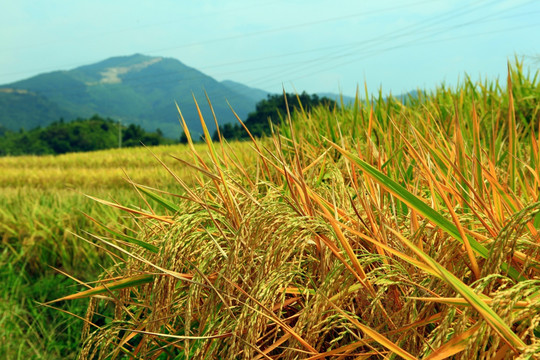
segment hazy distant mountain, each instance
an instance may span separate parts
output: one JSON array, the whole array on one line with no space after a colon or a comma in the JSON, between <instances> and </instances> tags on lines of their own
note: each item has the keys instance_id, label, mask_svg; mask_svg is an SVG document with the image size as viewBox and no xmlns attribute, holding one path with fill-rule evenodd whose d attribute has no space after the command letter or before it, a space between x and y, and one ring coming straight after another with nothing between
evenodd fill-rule
<instances>
[{"instance_id":1,"label":"hazy distant mountain","mask_svg":"<svg viewBox=\"0 0 540 360\"><path fill-rule=\"evenodd\" d=\"M405 103L408 101L413 100L417 100L422 94L425 95L427 94L426 91L420 90L413 90L406 93L396 96L396 98L400 100L401 102Z\"/></svg>"},{"instance_id":2,"label":"hazy distant mountain","mask_svg":"<svg viewBox=\"0 0 540 360\"><path fill-rule=\"evenodd\" d=\"M67 71L57 71L38 75L24 80L0 86L0 127L16 131L22 128L29 130L39 126L45 126L63 117L67 122L78 117L87 118L95 114L121 121L125 124L138 124L147 130L153 131L160 128L167 137L178 138L182 131L178 120L179 116L175 104L177 102L192 134L203 133L193 96L195 96L211 133L215 128L215 123L204 93L206 91L211 102L219 123L236 122L227 101L241 118L245 120L249 112L254 111L256 103L267 98L268 92L228 80L219 82L197 70L187 66L175 59L136 54L131 56L115 57ZM332 93L318 93L319 97L325 96L340 103L340 96ZM355 102L353 97L343 96L343 103L348 104Z\"/></svg>"},{"instance_id":3,"label":"hazy distant mountain","mask_svg":"<svg viewBox=\"0 0 540 360\"><path fill-rule=\"evenodd\" d=\"M267 98L268 92L258 89L250 87L240 83L229 80L225 80L221 82L221 83L237 93L241 94L257 102L261 100Z\"/></svg>"},{"instance_id":4,"label":"hazy distant mountain","mask_svg":"<svg viewBox=\"0 0 540 360\"><path fill-rule=\"evenodd\" d=\"M208 94L217 117L220 124L236 121L227 104L227 100L241 118L245 118L249 112L253 111L257 102L266 96L266 92L229 81L221 83L195 69L191 68L172 58L151 57L138 54L130 56L115 57L93 64L66 71L57 71L38 75L28 79L0 86L0 125L17 131L21 127L28 129L38 126L43 126L62 117L68 120L78 117L87 117L97 114L130 123L138 124L149 130L161 129L167 136L176 137L182 134L174 101L178 103L184 117L191 131L198 133L202 132L200 122L193 98L194 94L211 131L216 128L204 92Z\"/></svg>"},{"instance_id":5,"label":"hazy distant mountain","mask_svg":"<svg viewBox=\"0 0 540 360\"><path fill-rule=\"evenodd\" d=\"M0 126L7 129L14 130L24 129L28 130L40 125L48 124L61 118L70 118L74 115L47 98L27 90L22 90L6 89L0 88Z\"/></svg>"},{"instance_id":6,"label":"hazy distant mountain","mask_svg":"<svg viewBox=\"0 0 540 360\"><path fill-rule=\"evenodd\" d=\"M326 93L318 93L316 94L320 97L326 97L337 102L337 104L341 104L341 100L342 98L345 105L349 104L353 104L355 100L355 98L350 96L336 94L334 93L330 93L324 92Z\"/></svg>"},{"instance_id":7,"label":"hazy distant mountain","mask_svg":"<svg viewBox=\"0 0 540 360\"><path fill-rule=\"evenodd\" d=\"M343 95L340 95L332 93L317 93L317 96L330 98L330 99L335 101L339 104L341 104L341 98L345 105L353 105L355 101L355 97ZM396 99L403 103L411 100L418 99L421 91L413 90L409 92L396 95L391 95ZM365 101L364 98L360 97L359 100L361 102ZM387 96L382 99L388 99L390 95Z\"/></svg>"},{"instance_id":8,"label":"hazy distant mountain","mask_svg":"<svg viewBox=\"0 0 540 360\"><path fill-rule=\"evenodd\" d=\"M259 89L253 88L230 80L226 80L221 82L231 89L255 100L258 102L262 99L266 99L269 93ZM316 94L320 97L326 97L337 102L340 105L342 97L344 104L350 104L354 103L355 98L350 96L336 94L334 93L325 92Z\"/></svg>"}]
</instances>

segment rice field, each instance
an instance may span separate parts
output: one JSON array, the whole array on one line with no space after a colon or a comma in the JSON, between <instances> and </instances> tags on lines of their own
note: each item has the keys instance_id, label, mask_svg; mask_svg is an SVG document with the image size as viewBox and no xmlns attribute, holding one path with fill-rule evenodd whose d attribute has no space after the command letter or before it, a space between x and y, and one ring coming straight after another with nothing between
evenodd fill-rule
<instances>
[{"instance_id":1,"label":"rice field","mask_svg":"<svg viewBox=\"0 0 540 360\"><path fill-rule=\"evenodd\" d=\"M51 263L67 275L54 275L55 282L70 280L70 286L39 294L40 306L25 306L18 301L47 286L23 283L18 270L8 272L2 303L17 311L4 311L0 322L11 325L0 337L15 339L4 349L12 358L33 356L45 358L77 356L82 359L148 358L195 359L445 359L532 359L540 357L540 152L540 85L536 74L529 74L517 63L509 67L508 80L473 81L468 78L456 88L443 87L403 102L382 96L331 110L319 109L291 114L268 138L245 143L212 142L208 133L204 144L151 149L162 163L143 148L49 158L0 159L7 191L2 191L2 261L16 270L22 267L30 279L52 279ZM42 330L45 316L63 320L52 333ZM48 305L78 314L79 319L48 309ZM93 194L97 199L84 198L81 193ZM78 208L96 221L75 212ZM33 168L43 172L35 178Z\"/></svg>"},{"instance_id":2,"label":"rice field","mask_svg":"<svg viewBox=\"0 0 540 360\"><path fill-rule=\"evenodd\" d=\"M0 265L2 294L0 298L0 353L8 359L26 358L47 359L74 358L79 351L82 323L75 317L37 304L62 295L77 283L61 273L67 273L84 281L91 281L111 264L106 252L76 237L86 233L107 234L93 219L104 225L129 223L130 219L111 208L100 205L85 195L137 206L143 201L128 181L138 182L162 189L169 189L175 186L175 181L156 159L160 159L188 183L196 180L182 163L170 156L172 154L181 159L191 157L187 146L178 145L148 148L131 148L53 156L29 156L0 158L0 236L1 240ZM83 317L87 306L84 300L72 304L60 305L62 309ZM239 155L239 161L247 161L246 155L250 152L241 151ZM247 148L249 144L235 144L239 150Z\"/></svg>"}]
</instances>

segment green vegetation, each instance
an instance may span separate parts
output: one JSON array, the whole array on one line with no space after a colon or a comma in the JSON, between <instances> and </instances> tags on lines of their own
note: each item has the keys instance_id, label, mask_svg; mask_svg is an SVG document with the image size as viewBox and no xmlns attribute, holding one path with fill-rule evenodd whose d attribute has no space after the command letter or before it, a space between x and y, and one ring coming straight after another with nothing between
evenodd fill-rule
<instances>
[{"instance_id":1,"label":"green vegetation","mask_svg":"<svg viewBox=\"0 0 540 360\"><path fill-rule=\"evenodd\" d=\"M519 63L509 69L508 87L495 82L474 82L469 79L455 89L440 87L431 94L419 93L405 102L381 97L345 106L320 106L282 116L283 121L271 122L270 136L241 143L212 142L209 130L205 131L205 144L194 144L184 122L187 145L151 148L159 162L145 149L138 148L50 157L0 158L2 246L2 319L0 352L10 357L55 358L79 355L81 359L108 358L242 359L425 358L536 358L540 353L540 156L540 84L537 77L524 73ZM46 264L51 264L85 283L59 292L54 288L68 284ZM45 301L87 319L81 321L28 300ZM96 197L95 202L62 188L66 184ZM132 182L122 181L120 167L126 169ZM88 213L93 220L73 212L74 207Z\"/></svg>"},{"instance_id":2,"label":"green vegetation","mask_svg":"<svg viewBox=\"0 0 540 360\"><path fill-rule=\"evenodd\" d=\"M39 128L28 131L13 132L4 130L0 139L0 155L15 155L32 154L36 155L53 154L62 154L70 152L79 152L100 150L114 148L120 145L126 147L141 146L141 143L148 146L173 143L173 140L165 138L160 130L154 133L146 132L138 125L131 124L127 126L122 125L119 130L119 124L111 119L104 119L95 115L89 119L79 119L69 122L60 121L55 122L44 128ZM119 145L119 131L121 135L121 142Z\"/></svg>"},{"instance_id":3,"label":"green vegetation","mask_svg":"<svg viewBox=\"0 0 540 360\"><path fill-rule=\"evenodd\" d=\"M19 90L7 88L0 88L0 122L1 126L8 130L16 131L20 129L33 129L40 125L45 126L61 118L71 119L76 117L71 113L62 109L56 104L43 96L27 90Z\"/></svg>"},{"instance_id":4,"label":"green vegetation","mask_svg":"<svg viewBox=\"0 0 540 360\"><path fill-rule=\"evenodd\" d=\"M244 123L251 134L256 137L269 136L271 133L271 124L280 124L287 116L288 109L293 112L300 111L308 114L313 107L323 106L329 109L336 107L336 102L326 97L319 98L316 94L310 95L305 92L299 95L288 94L280 95L268 95L267 98L262 100L257 103L255 111L250 113ZM213 136L213 141L219 141L220 136L227 139L249 139L249 135L245 130L243 126L237 123L233 125L229 123L219 126L219 133L216 129ZM182 135L183 142L187 142L186 134Z\"/></svg>"}]
</instances>

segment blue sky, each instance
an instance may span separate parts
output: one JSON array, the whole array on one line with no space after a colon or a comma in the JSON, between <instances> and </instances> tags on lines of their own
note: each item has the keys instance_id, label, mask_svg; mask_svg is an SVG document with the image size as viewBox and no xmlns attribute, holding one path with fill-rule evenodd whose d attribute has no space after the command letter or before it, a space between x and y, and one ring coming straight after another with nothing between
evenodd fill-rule
<instances>
[{"instance_id":1,"label":"blue sky","mask_svg":"<svg viewBox=\"0 0 540 360\"><path fill-rule=\"evenodd\" d=\"M429 89L443 83L454 85L466 73L474 79L505 77L507 60L521 55L532 70L538 70L540 53L540 0L481 0L477 1L417 0L389 1L344 0L234 1L199 1L50 0L44 1L4 0L0 14L0 85L49 71L66 70L112 57L137 53L175 58L219 80L229 79L272 92L280 92L283 85L287 91L332 92L353 95L358 84L362 90L366 81L369 91L381 90L397 94L418 88Z\"/></svg>"}]
</instances>

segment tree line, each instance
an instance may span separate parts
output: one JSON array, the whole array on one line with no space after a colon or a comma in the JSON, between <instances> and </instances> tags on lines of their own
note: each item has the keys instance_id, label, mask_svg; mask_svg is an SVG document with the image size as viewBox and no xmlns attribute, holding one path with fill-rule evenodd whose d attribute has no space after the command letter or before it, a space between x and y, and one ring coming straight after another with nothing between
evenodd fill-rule
<instances>
[{"instance_id":1,"label":"tree line","mask_svg":"<svg viewBox=\"0 0 540 360\"><path fill-rule=\"evenodd\" d=\"M40 127L27 131L23 129L17 132L8 130L0 126L0 156L33 154L34 155L61 154L72 152L79 152L101 150L119 147L131 147L143 144L148 146L177 143L186 143L187 139L184 133L179 140L166 138L159 129L154 132L147 132L139 125L122 125L110 118L102 118L98 114L86 119L78 118L72 121L66 122L62 119L42 128ZM279 125L287 116L287 104L291 114L302 109L307 112L318 105L333 108L337 106L336 102L326 97L321 97L304 92L300 94L271 95L257 103L255 111L250 113L244 123L254 137L261 137L270 135L270 124ZM220 135L229 140L244 140L249 138L248 132L238 123L234 124L229 123L219 126ZM213 133L213 140L219 140L218 130Z\"/></svg>"},{"instance_id":2,"label":"tree line","mask_svg":"<svg viewBox=\"0 0 540 360\"><path fill-rule=\"evenodd\" d=\"M274 95L269 94L266 99L259 101L254 112L249 113L247 118L244 123L254 137L261 137L270 135L270 124L279 125L287 116L287 105L291 114L302 109L309 113L313 107L323 106L331 109L337 106L337 102L326 97L320 97L316 94L310 95L304 92L299 95L294 94ZM213 135L213 141L219 140L219 135L228 140L246 140L250 137L241 124L238 123L234 124L229 123L219 126L220 135L216 129ZM180 141L183 143L187 142L186 134L182 134Z\"/></svg>"},{"instance_id":3,"label":"tree line","mask_svg":"<svg viewBox=\"0 0 540 360\"><path fill-rule=\"evenodd\" d=\"M164 137L159 129L155 132L147 132L138 125L131 124L127 126L121 125L117 122L109 118L101 118L97 114L88 119L78 118L68 123L61 119L43 128L39 127L28 131L21 129L18 133L4 129L0 129L0 156L33 154L34 155L61 154L72 152L80 152L109 149L120 146L127 147L140 146L142 142L146 145L157 145L174 143L175 141Z\"/></svg>"}]
</instances>

